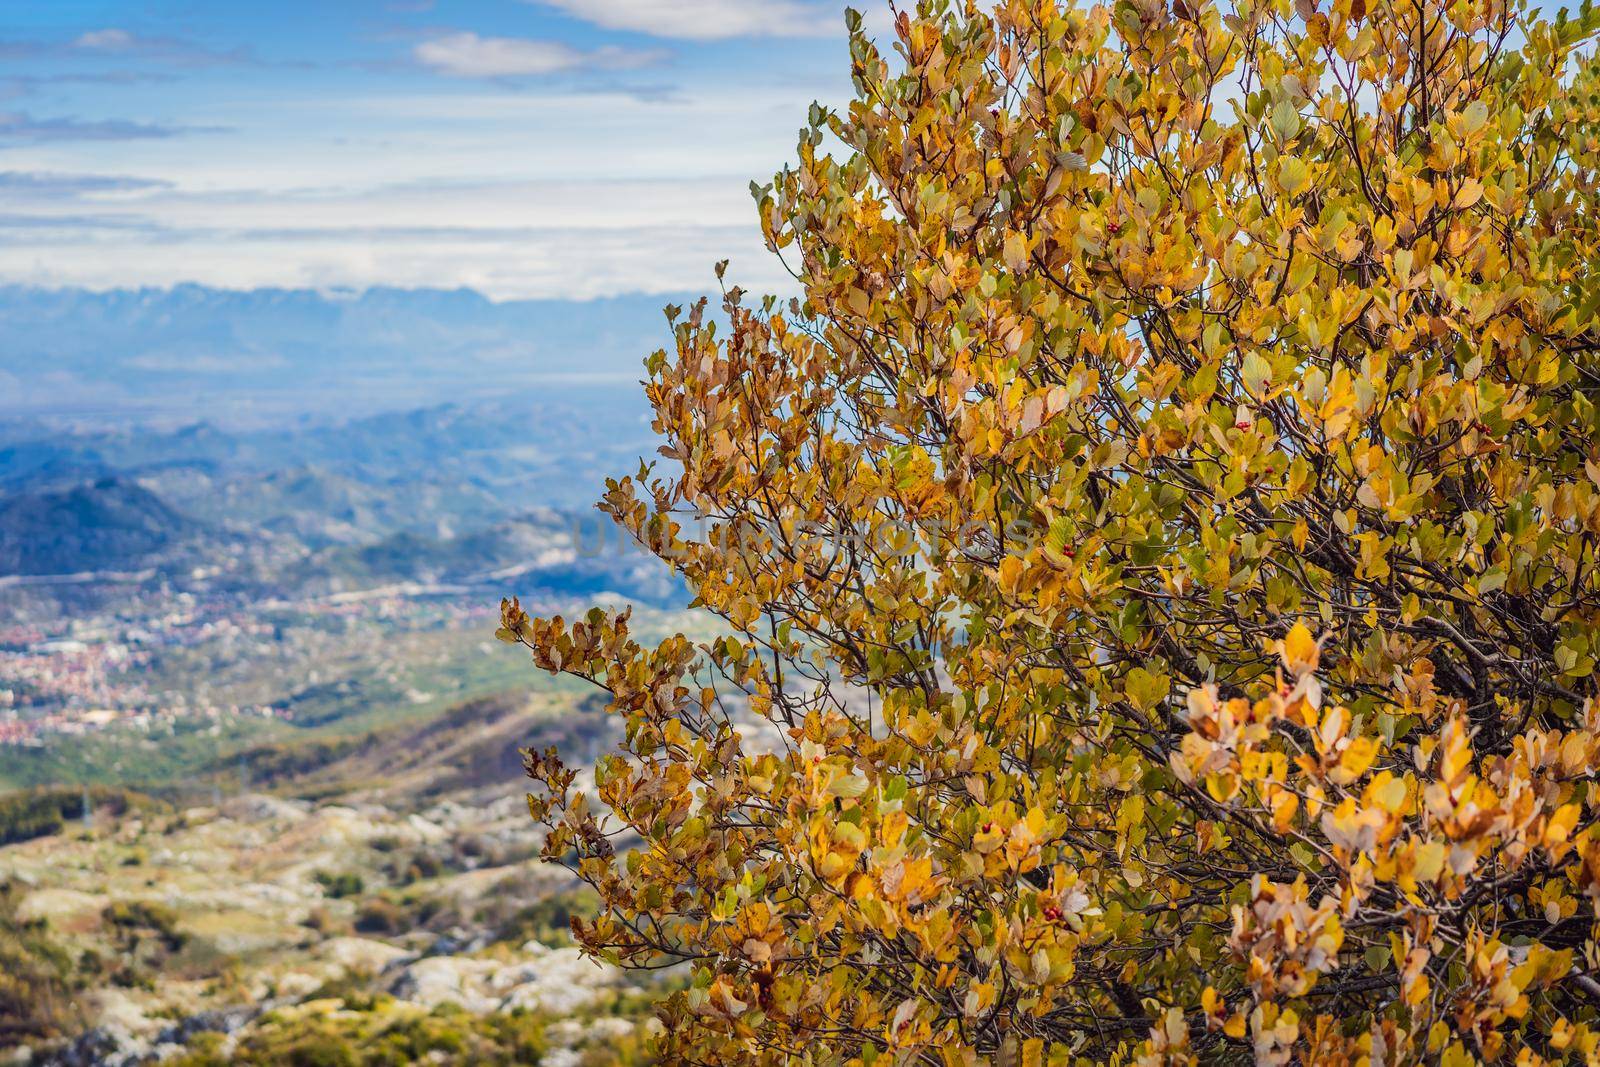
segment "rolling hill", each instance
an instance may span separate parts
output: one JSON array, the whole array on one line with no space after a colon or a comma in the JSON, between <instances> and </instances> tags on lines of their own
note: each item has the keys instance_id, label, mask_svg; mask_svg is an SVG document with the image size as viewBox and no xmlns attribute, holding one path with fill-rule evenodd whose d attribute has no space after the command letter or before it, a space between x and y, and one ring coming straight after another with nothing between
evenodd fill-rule
<instances>
[{"instance_id":1,"label":"rolling hill","mask_svg":"<svg viewBox=\"0 0 1600 1067\"><path fill-rule=\"evenodd\" d=\"M160 555L172 553L196 542L206 531L202 525L176 511L155 494L130 480L107 478L67 489L26 492L0 499L0 575L54 575L93 571L138 569Z\"/></svg>"}]
</instances>

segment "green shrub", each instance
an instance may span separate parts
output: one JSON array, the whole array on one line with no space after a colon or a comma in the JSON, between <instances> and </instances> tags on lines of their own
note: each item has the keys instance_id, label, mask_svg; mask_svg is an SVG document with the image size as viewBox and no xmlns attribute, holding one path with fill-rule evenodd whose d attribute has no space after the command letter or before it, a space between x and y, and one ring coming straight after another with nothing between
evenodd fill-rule
<instances>
[{"instance_id":1,"label":"green shrub","mask_svg":"<svg viewBox=\"0 0 1600 1067\"><path fill-rule=\"evenodd\" d=\"M81 818L83 811L84 791L80 789L43 788L0 794L0 845L15 843L62 832L71 821ZM154 809L162 806L151 797L124 789L93 787L88 792L91 809L109 808L112 814L120 816L132 808Z\"/></svg>"},{"instance_id":2,"label":"green shrub","mask_svg":"<svg viewBox=\"0 0 1600 1067\"><path fill-rule=\"evenodd\" d=\"M342 898L360 895L364 890L364 881L360 875L352 872L333 873L327 872L318 872L313 876L323 888L326 895L336 898Z\"/></svg>"},{"instance_id":3,"label":"green shrub","mask_svg":"<svg viewBox=\"0 0 1600 1067\"><path fill-rule=\"evenodd\" d=\"M27 1041L56 1037L73 1030L79 1018L74 996L81 986L81 978L70 954L50 939L43 921L19 922L14 910L22 891L10 882L0 883L0 1048L12 1048Z\"/></svg>"},{"instance_id":4,"label":"green shrub","mask_svg":"<svg viewBox=\"0 0 1600 1067\"><path fill-rule=\"evenodd\" d=\"M101 919L127 936L136 939L147 933L154 935L168 951L175 951L183 946L187 937L178 930L179 916L172 908L159 902L143 900L123 900L113 902L104 909Z\"/></svg>"},{"instance_id":5,"label":"green shrub","mask_svg":"<svg viewBox=\"0 0 1600 1067\"><path fill-rule=\"evenodd\" d=\"M355 930L361 933L387 935L395 935L403 932L411 925L404 909L391 901L381 898L370 898L362 903L358 909L354 924Z\"/></svg>"},{"instance_id":6,"label":"green shrub","mask_svg":"<svg viewBox=\"0 0 1600 1067\"><path fill-rule=\"evenodd\" d=\"M587 920L599 913L599 897L587 886L552 894L524 908L513 916L499 931L497 940L519 944L530 939L557 948L572 945L571 922L574 917Z\"/></svg>"},{"instance_id":7,"label":"green shrub","mask_svg":"<svg viewBox=\"0 0 1600 1067\"><path fill-rule=\"evenodd\" d=\"M526 1013L473 1017L451 1007L420 1015L402 1014L388 997L345 1000L337 1014L307 1015L288 1013L267 1016L240 1038L231 1056L223 1058L218 1042L198 1037L186 1053L165 1062L174 1067L221 1067L226 1064L256 1067L396 1067L425 1062L449 1065L499 1067L540 1063L546 1051L543 1017Z\"/></svg>"}]
</instances>

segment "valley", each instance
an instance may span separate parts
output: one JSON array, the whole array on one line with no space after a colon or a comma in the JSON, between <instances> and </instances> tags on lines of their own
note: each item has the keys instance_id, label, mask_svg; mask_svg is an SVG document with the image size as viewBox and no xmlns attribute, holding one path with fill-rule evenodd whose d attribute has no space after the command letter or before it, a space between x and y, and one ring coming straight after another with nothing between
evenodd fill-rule
<instances>
[{"instance_id":1,"label":"valley","mask_svg":"<svg viewBox=\"0 0 1600 1067\"><path fill-rule=\"evenodd\" d=\"M84 736L117 726L171 732L180 720L206 720L208 732L248 735L433 706L506 684L506 660L488 647L499 599L506 594L568 612L607 598L668 612L683 601L673 577L582 504L610 471L625 468L647 443L611 426L621 396L578 396L519 410L508 404L394 413L301 429L224 433L211 427L62 429L44 435L30 422L0 444L0 784L40 784L10 748ZM507 459L501 441L532 417L536 427ZM527 459L526 449L563 458Z\"/></svg>"},{"instance_id":2,"label":"valley","mask_svg":"<svg viewBox=\"0 0 1600 1067\"><path fill-rule=\"evenodd\" d=\"M636 468L649 427L618 418L632 392L567 390L556 399L464 404L256 428L36 419L0 423L0 1064L544 1063L568 1067L643 1062L650 1003L671 974L644 981L579 958L565 920L592 905L561 868L543 863L524 797L521 750L555 745L581 765L615 741L615 727L592 692L544 674L493 638L501 596L569 617L597 603L630 604L641 636L698 635L679 583L657 562L625 544L589 504L608 475Z\"/></svg>"}]
</instances>

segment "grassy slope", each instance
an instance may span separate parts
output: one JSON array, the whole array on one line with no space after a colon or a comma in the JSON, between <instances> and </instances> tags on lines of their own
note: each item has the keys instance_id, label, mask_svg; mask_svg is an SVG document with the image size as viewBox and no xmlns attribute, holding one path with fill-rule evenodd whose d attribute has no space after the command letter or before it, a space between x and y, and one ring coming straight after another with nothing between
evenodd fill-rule
<instances>
[{"instance_id":1,"label":"grassy slope","mask_svg":"<svg viewBox=\"0 0 1600 1067\"><path fill-rule=\"evenodd\" d=\"M329 673L331 659L323 664L326 676L367 681L375 655L388 661L389 683L354 687L347 695L303 709L307 725L249 717L220 721L186 719L150 732L113 729L82 737L61 737L40 748L0 747L0 792L38 786L94 784L131 787L158 794L186 790L197 798L217 787L232 791L240 783L239 753L268 746L316 746L340 739L358 739L425 724L464 702L499 693L519 692L573 702L595 690L566 676L553 677L535 669L524 654L493 640L487 633L459 631L408 634L361 658L342 650L337 669ZM685 629L695 638L706 639L716 632L702 617L680 612L645 611L635 614L635 628L645 643ZM237 691L214 687L213 699L243 703L271 700L271 691L294 690L296 683L280 674L274 678L255 677L239 682ZM184 678L164 677L161 688L180 688ZM196 663L188 677L205 677L205 663ZM257 670L263 676L281 668L270 662Z\"/></svg>"},{"instance_id":2,"label":"grassy slope","mask_svg":"<svg viewBox=\"0 0 1600 1067\"><path fill-rule=\"evenodd\" d=\"M242 751L268 745L286 746L311 745L332 739L361 737L428 721L464 701L516 689L574 696L581 688L570 680L549 678L537 672L512 650L500 648L497 656L445 657L442 662L409 672L418 688L432 695L419 702L395 700L327 710L315 726L302 727L275 720L244 717L217 722L189 719L150 731L112 729L80 737L60 737L39 748L0 747L0 792L46 785L128 785L160 790L186 785L208 790L213 785L236 786L240 769L229 760Z\"/></svg>"}]
</instances>

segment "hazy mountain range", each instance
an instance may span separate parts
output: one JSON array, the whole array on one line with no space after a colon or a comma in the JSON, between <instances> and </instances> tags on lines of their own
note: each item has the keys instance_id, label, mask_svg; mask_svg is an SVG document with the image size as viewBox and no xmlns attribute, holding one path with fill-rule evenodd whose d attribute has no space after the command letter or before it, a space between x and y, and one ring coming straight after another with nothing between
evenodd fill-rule
<instances>
[{"instance_id":1,"label":"hazy mountain range","mask_svg":"<svg viewBox=\"0 0 1600 1067\"><path fill-rule=\"evenodd\" d=\"M639 386L568 386L492 401L442 404L346 419L307 415L269 425L240 428L209 419L176 426L125 421L57 426L33 418L0 421L0 489L77 482L123 473L170 481L207 480L207 492L222 489L217 480L305 468L390 488L430 481L470 494L473 487L523 485L536 494L518 502L552 505L592 501L603 488L603 475L629 472L618 464L655 449ZM286 473L270 485L274 494L295 489L294 478Z\"/></svg>"},{"instance_id":2,"label":"hazy mountain range","mask_svg":"<svg viewBox=\"0 0 1600 1067\"><path fill-rule=\"evenodd\" d=\"M592 510L607 477L630 473L656 449L639 380L645 355L672 337L655 296L592 302L492 302L471 291L231 291L182 286L168 290L94 292L0 287L0 578L44 576L154 571L165 581L203 570L272 591L420 580L458 582L511 569L568 590L625 590L654 600L675 596L663 570L580 552L580 523L599 528Z\"/></svg>"},{"instance_id":3,"label":"hazy mountain range","mask_svg":"<svg viewBox=\"0 0 1600 1067\"><path fill-rule=\"evenodd\" d=\"M631 392L576 390L567 400L448 405L342 421L302 422L294 427L230 432L205 422L173 430L135 427L28 435L38 427L14 424L0 435L0 577L155 571L163 581L223 566L226 583L283 592L366 587L395 582L489 583L513 575L571 593L621 591L658 603L677 598L668 572L635 553L618 554L618 536L592 508L607 477L630 473L654 444Z\"/></svg>"},{"instance_id":4,"label":"hazy mountain range","mask_svg":"<svg viewBox=\"0 0 1600 1067\"><path fill-rule=\"evenodd\" d=\"M185 419L267 420L306 413L350 415L448 401L474 400L586 383L625 384L639 380L643 358L672 339L662 314L667 297L626 296L586 301L540 300L495 302L472 290L226 290L181 284L173 288L103 291L0 286L0 415L131 415Z\"/></svg>"}]
</instances>

